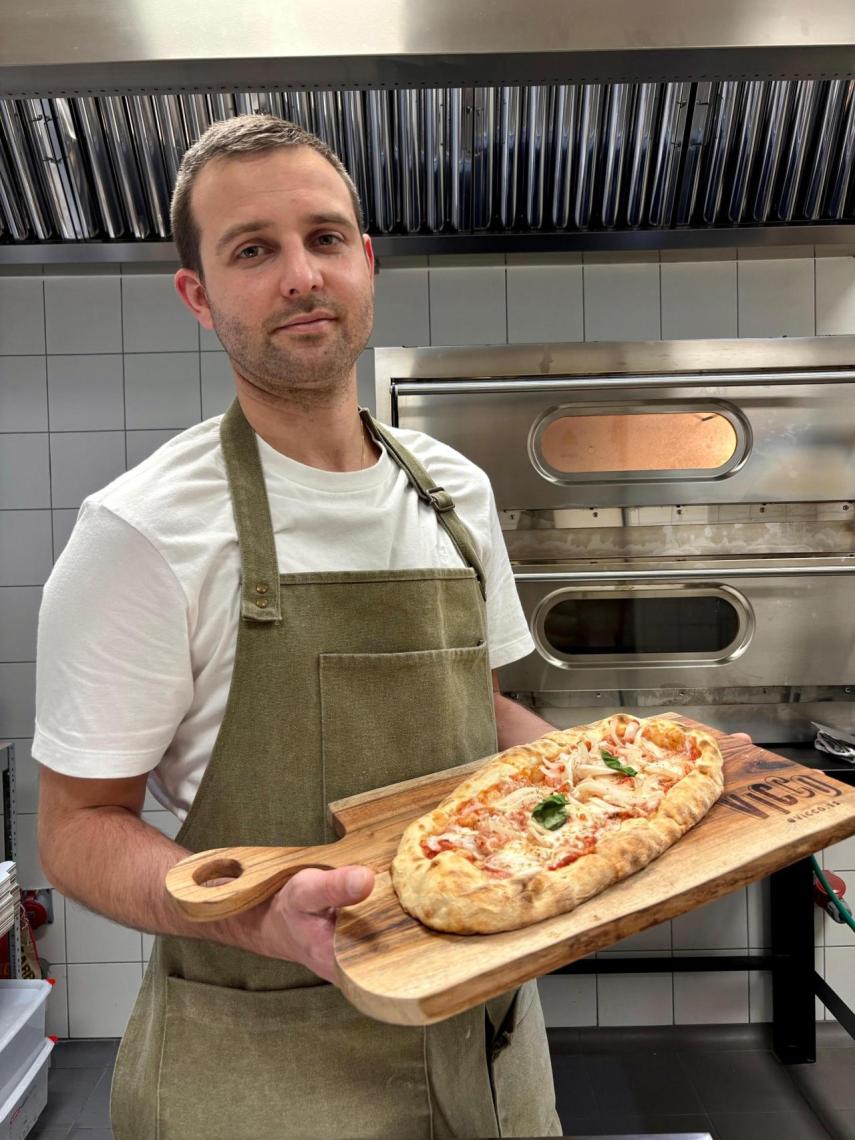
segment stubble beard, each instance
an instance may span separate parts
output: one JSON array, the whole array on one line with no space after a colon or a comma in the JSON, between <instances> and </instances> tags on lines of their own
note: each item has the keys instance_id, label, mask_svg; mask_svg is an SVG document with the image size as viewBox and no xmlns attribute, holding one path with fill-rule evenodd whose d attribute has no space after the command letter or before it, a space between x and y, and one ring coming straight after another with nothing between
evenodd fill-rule
<instances>
[{"instance_id":1,"label":"stubble beard","mask_svg":"<svg viewBox=\"0 0 855 1140\"><path fill-rule=\"evenodd\" d=\"M307 409L336 403L347 388L354 364L367 343L373 321L373 299L369 294L359 305L348 310L319 298L292 307L288 312L266 322L262 329L253 329L235 316L229 316L209 304L214 328L239 378L271 397ZM324 334L327 343L315 346L307 335L305 345L282 343L289 334L280 334L277 340L274 328L298 314L305 314L321 308L333 314L337 321L331 333Z\"/></svg>"}]
</instances>

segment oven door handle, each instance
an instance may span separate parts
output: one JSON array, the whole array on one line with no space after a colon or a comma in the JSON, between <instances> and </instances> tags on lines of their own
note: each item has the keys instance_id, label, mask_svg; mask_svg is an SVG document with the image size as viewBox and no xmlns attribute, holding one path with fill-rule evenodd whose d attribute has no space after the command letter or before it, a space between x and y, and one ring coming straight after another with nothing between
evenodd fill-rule
<instances>
[{"instance_id":1,"label":"oven door handle","mask_svg":"<svg viewBox=\"0 0 855 1140\"><path fill-rule=\"evenodd\" d=\"M689 581L718 582L728 579L748 579L855 574L855 561L848 565L818 566L807 565L780 567L734 567L717 570L702 568L645 570L620 570L549 572L535 572L517 571L514 576L517 583L597 583L612 582L616 583L661 581L666 582L685 582Z\"/></svg>"},{"instance_id":2,"label":"oven door handle","mask_svg":"<svg viewBox=\"0 0 855 1140\"><path fill-rule=\"evenodd\" d=\"M643 389L667 389L693 387L720 387L783 385L814 383L852 383L855 378L853 369L835 369L818 374L809 372L719 373L664 373L654 376L647 375L577 376L534 377L523 379L502 378L434 380L392 380L391 389L395 397L432 395L507 394L582 390Z\"/></svg>"}]
</instances>

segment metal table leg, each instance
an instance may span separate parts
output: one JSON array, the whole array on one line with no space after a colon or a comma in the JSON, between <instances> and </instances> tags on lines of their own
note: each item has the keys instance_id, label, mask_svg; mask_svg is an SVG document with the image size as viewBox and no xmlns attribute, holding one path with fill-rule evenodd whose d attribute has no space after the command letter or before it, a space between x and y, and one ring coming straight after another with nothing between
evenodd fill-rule
<instances>
[{"instance_id":1,"label":"metal table leg","mask_svg":"<svg viewBox=\"0 0 855 1140\"><path fill-rule=\"evenodd\" d=\"M816 1060L815 998L814 989L814 926L813 871L810 859L806 858L770 875L773 1032L773 1049L779 1060L786 1064L812 1062Z\"/></svg>"}]
</instances>

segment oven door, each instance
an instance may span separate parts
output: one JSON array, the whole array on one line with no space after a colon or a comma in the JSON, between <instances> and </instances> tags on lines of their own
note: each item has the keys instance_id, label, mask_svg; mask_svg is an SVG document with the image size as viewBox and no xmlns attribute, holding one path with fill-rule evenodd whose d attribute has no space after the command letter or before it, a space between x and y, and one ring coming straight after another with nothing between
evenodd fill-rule
<instances>
[{"instance_id":1,"label":"oven door","mask_svg":"<svg viewBox=\"0 0 855 1140\"><path fill-rule=\"evenodd\" d=\"M791 502L847 499L855 485L855 384L839 377L777 372L760 383L755 375L519 379L397 382L393 385L397 425L423 431L458 449L488 473L500 510L692 504Z\"/></svg>"},{"instance_id":2,"label":"oven door","mask_svg":"<svg viewBox=\"0 0 855 1140\"><path fill-rule=\"evenodd\" d=\"M839 686L855 682L855 635L841 636L841 615L855 612L855 559L846 556L807 560L695 561L646 569L600 565L595 573L555 564L516 568L517 588L536 647L530 655L501 669L503 691L548 693L567 690L742 689L763 686Z\"/></svg>"}]
</instances>

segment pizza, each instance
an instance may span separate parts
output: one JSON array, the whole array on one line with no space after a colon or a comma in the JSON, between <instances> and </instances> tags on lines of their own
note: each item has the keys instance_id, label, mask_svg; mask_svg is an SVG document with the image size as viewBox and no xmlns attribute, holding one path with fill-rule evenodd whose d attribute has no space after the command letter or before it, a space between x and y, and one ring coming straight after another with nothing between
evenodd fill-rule
<instances>
[{"instance_id":1,"label":"pizza","mask_svg":"<svg viewBox=\"0 0 855 1140\"><path fill-rule=\"evenodd\" d=\"M404 909L428 927L454 933L488 933L515 929L567 911L652 862L704 816L723 791L722 757L714 737L700 730L687 730L664 718L640 718L620 713L594 723L551 733L531 743L510 748L489 761L428 814L408 825L390 869L393 886Z\"/></svg>"}]
</instances>

